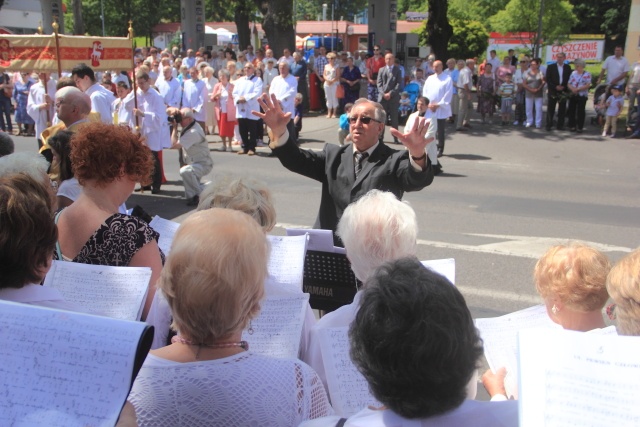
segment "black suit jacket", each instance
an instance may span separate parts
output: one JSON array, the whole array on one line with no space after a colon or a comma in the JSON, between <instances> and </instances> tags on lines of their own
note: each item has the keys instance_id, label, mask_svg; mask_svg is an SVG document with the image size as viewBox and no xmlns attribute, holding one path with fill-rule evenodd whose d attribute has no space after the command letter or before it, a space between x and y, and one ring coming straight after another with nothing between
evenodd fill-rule
<instances>
[{"instance_id":1,"label":"black suit jacket","mask_svg":"<svg viewBox=\"0 0 640 427\"><path fill-rule=\"evenodd\" d=\"M418 191L432 183L434 176L430 161L420 173L412 167L406 150L401 151L395 150L382 143L378 145L371 155L367 158L357 179L355 178L353 148L352 144L341 146L327 143L322 152L317 152L301 149L290 139L282 146L274 149L273 152L284 166L291 171L316 180L322 183L322 193L319 211L314 228L336 230L338 222L347 206L371 190L376 189L391 192L400 200L405 191ZM338 239L333 236L337 244L341 244Z\"/></svg>"},{"instance_id":2,"label":"black suit jacket","mask_svg":"<svg viewBox=\"0 0 640 427\"><path fill-rule=\"evenodd\" d=\"M548 65L545 78L548 86L549 95L553 96L557 94L556 86L561 85L565 88L563 92L568 92L568 84L571 72L572 72L571 66L567 64L563 64L563 71L562 80L561 82L558 70L558 64L556 63Z\"/></svg>"}]
</instances>

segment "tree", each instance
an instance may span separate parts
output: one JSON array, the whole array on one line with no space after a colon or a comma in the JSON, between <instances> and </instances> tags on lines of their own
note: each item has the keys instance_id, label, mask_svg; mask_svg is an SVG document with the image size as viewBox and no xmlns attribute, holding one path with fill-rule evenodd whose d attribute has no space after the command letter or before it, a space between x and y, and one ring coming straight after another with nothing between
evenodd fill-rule
<instances>
[{"instance_id":1,"label":"tree","mask_svg":"<svg viewBox=\"0 0 640 427\"><path fill-rule=\"evenodd\" d=\"M629 20L631 1L609 0L570 0L574 7L573 11L577 19L575 24L572 29L572 33L577 34L585 34L600 33L605 34L605 50L612 53L614 45L624 45L627 35L627 29Z\"/></svg>"},{"instance_id":2,"label":"tree","mask_svg":"<svg viewBox=\"0 0 640 427\"><path fill-rule=\"evenodd\" d=\"M81 0L73 0L72 3L73 14L74 18L73 23L73 34L78 35L85 35L85 27L82 14L83 9Z\"/></svg>"},{"instance_id":3,"label":"tree","mask_svg":"<svg viewBox=\"0 0 640 427\"><path fill-rule=\"evenodd\" d=\"M280 53L286 48L292 51L295 49L295 31L292 13L293 9L292 4L292 0L254 0L255 4L263 16L263 21L262 26L268 39L269 45L276 55Z\"/></svg>"},{"instance_id":4,"label":"tree","mask_svg":"<svg viewBox=\"0 0 640 427\"><path fill-rule=\"evenodd\" d=\"M426 41L430 46L432 51L438 59L443 59L447 58L449 40L453 34L453 30L448 20L447 13L448 5L447 0L428 0L429 9L428 7L429 16L426 25Z\"/></svg>"},{"instance_id":5,"label":"tree","mask_svg":"<svg viewBox=\"0 0 640 427\"><path fill-rule=\"evenodd\" d=\"M249 25L251 15L255 10L255 6L247 0L238 0L235 9L234 20L237 29L239 48L244 49L247 45L251 44L251 33Z\"/></svg>"},{"instance_id":6,"label":"tree","mask_svg":"<svg viewBox=\"0 0 640 427\"><path fill-rule=\"evenodd\" d=\"M488 45L489 34L486 28L480 21L452 19L450 20L453 30L453 35L449 41L448 50L450 56L459 59L475 58L485 51Z\"/></svg>"},{"instance_id":7,"label":"tree","mask_svg":"<svg viewBox=\"0 0 640 427\"><path fill-rule=\"evenodd\" d=\"M535 53L538 42L543 40L547 43L553 42L567 36L576 19L572 11L572 5L566 0L544 0L544 10L542 22L542 34L537 36L538 18L540 11L540 0L510 0L505 9L492 16L489 21L492 28L501 33L512 32L527 32L536 34L531 40L526 41Z\"/></svg>"}]
</instances>

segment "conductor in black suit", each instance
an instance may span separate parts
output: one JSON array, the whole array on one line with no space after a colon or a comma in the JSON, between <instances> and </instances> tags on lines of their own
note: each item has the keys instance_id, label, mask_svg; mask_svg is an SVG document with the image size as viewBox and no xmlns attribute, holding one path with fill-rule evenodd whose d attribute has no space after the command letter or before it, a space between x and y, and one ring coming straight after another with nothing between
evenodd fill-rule
<instances>
[{"instance_id":1,"label":"conductor in black suit","mask_svg":"<svg viewBox=\"0 0 640 427\"><path fill-rule=\"evenodd\" d=\"M384 132L386 113L380 104L363 98L356 101L349 115L350 131L353 142L343 146L327 143L322 152L300 149L294 142L287 130L287 124L290 119L290 113L284 113L274 96L264 95L258 100L264 113L253 111L256 116L261 117L270 129L272 137L269 145L282 164L291 171L316 180L322 183L322 193L319 211L314 228L329 229L334 231L334 242L338 245L342 245L335 233L338 222L347 206L372 189L391 192L400 200L405 191L419 191L433 181L433 170L426 153L427 146L434 141L433 137L427 135L429 124L423 117L417 120L412 128L402 133L395 129L391 130L392 135L400 140L407 149L395 150L378 141L380 134Z\"/></svg>"},{"instance_id":2,"label":"conductor in black suit","mask_svg":"<svg viewBox=\"0 0 640 427\"><path fill-rule=\"evenodd\" d=\"M557 130L563 130L567 103L567 95L569 94L568 85L569 80L572 70L570 65L564 63L566 56L562 51L556 55L557 62L549 65L546 71L546 80L548 87L548 98L547 119L546 130L551 131L557 103L558 109Z\"/></svg>"},{"instance_id":3,"label":"conductor in black suit","mask_svg":"<svg viewBox=\"0 0 640 427\"><path fill-rule=\"evenodd\" d=\"M401 71L395 64L395 56L391 53L385 54L385 67L379 70L377 79L378 97L378 101L382 106L390 118L390 124L392 128L398 129L398 118L400 95L404 87ZM398 141L394 136L394 141L397 145ZM385 136L383 132L381 139Z\"/></svg>"}]
</instances>

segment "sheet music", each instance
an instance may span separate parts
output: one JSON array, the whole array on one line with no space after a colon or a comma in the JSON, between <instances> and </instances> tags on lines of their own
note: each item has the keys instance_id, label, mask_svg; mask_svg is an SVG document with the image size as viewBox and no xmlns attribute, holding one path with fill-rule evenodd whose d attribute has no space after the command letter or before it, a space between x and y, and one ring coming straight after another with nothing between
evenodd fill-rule
<instances>
[{"instance_id":1,"label":"sheet music","mask_svg":"<svg viewBox=\"0 0 640 427\"><path fill-rule=\"evenodd\" d=\"M424 266L430 269L435 272L440 274L448 279L451 283L455 285L455 258L450 258L448 259L442 259L422 261L421 262Z\"/></svg>"},{"instance_id":2,"label":"sheet music","mask_svg":"<svg viewBox=\"0 0 640 427\"><path fill-rule=\"evenodd\" d=\"M286 229L287 236L296 236L308 234L309 238L307 249L309 250L327 252L334 252L333 235L332 230L314 229L298 229L293 228L289 229Z\"/></svg>"},{"instance_id":3,"label":"sheet music","mask_svg":"<svg viewBox=\"0 0 640 427\"><path fill-rule=\"evenodd\" d=\"M535 329L521 331L519 336L520 356L519 380L520 384L520 427L544 426L551 427L578 426L582 427L601 426L632 427L640 425L640 362L638 358L640 351L640 338L634 337L592 334L561 330L544 330Z\"/></svg>"},{"instance_id":4,"label":"sheet music","mask_svg":"<svg viewBox=\"0 0 640 427\"><path fill-rule=\"evenodd\" d=\"M356 413L369 405L378 407L383 405L371 395L367 381L357 369L350 358L349 351L348 327L319 329L319 333L322 355L331 402L336 413L342 417L347 417Z\"/></svg>"},{"instance_id":5,"label":"sheet music","mask_svg":"<svg viewBox=\"0 0 640 427\"><path fill-rule=\"evenodd\" d=\"M269 280L284 285L290 286L292 290L302 291L302 286L304 271L304 262L306 253L307 235L293 236L276 236L268 235L267 237L271 246L270 258L268 264Z\"/></svg>"},{"instance_id":6,"label":"sheet music","mask_svg":"<svg viewBox=\"0 0 640 427\"><path fill-rule=\"evenodd\" d=\"M59 291L67 301L73 302L88 309L90 313L126 320L139 320L141 315L146 297L151 276L151 269L147 267L120 267L93 265L61 261L53 261L52 267L45 277L44 285L53 287Z\"/></svg>"},{"instance_id":7,"label":"sheet music","mask_svg":"<svg viewBox=\"0 0 640 427\"><path fill-rule=\"evenodd\" d=\"M0 410L3 425L26 427L45 424L50 427L113 426L128 395L132 380L133 367L138 344L146 325L140 322L131 322L22 304L0 302L0 338L4 344L0 348Z\"/></svg>"},{"instance_id":8,"label":"sheet music","mask_svg":"<svg viewBox=\"0 0 640 427\"><path fill-rule=\"evenodd\" d=\"M159 238L158 245L165 255L169 254L172 242L175 234L180 225L179 223L162 218L158 216L155 216L149 224L155 231L159 233L160 237Z\"/></svg>"},{"instance_id":9,"label":"sheet music","mask_svg":"<svg viewBox=\"0 0 640 427\"><path fill-rule=\"evenodd\" d=\"M252 320L253 335L246 330L242 332L242 339L248 342L250 351L268 356L283 358L298 358L302 330L310 294L300 294L298 295L269 295L262 301L260 314Z\"/></svg>"},{"instance_id":10,"label":"sheet music","mask_svg":"<svg viewBox=\"0 0 640 427\"><path fill-rule=\"evenodd\" d=\"M518 342L517 337L518 331L531 328L538 328L557 329L561 327L553 322L548 316L544 305L538 305L526 309L495 318L480 318L475 320L476 326L479 330L484 344L484 353L490 368L494 372L501 367L506 367L507 373L505 380L505 388L509 396L517 397Z\"/></svg>"}]
</instances>

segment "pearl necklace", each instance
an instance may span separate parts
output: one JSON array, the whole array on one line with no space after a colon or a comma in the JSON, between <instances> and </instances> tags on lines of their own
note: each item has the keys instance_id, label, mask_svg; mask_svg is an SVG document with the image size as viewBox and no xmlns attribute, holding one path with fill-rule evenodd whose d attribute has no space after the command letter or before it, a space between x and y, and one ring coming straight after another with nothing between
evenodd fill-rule
<instances>
[{"instance_id":1,"label":"pearl necklace","mask_svg":"<svg viewBox=\"0 0 640 427\"><path fill-rule=\"evenodd\" d=\"M194 343L191 341L179 336L173 337L173 341L186 345L198 346L198 350L196 351L195 358L197 360L199 360L199 354L202 347L213 349L221 349L239 347L245 351L249 351L249 345L246 341L232 342L227 342L207 344L201 343Z\"/></svg>"}]
</instances>

